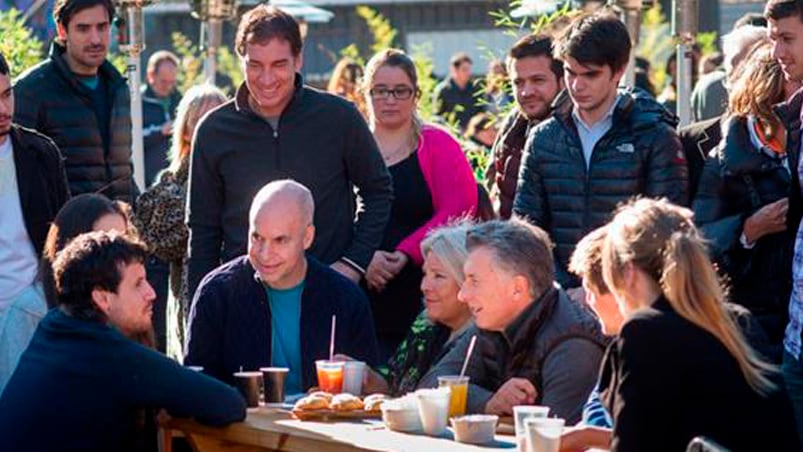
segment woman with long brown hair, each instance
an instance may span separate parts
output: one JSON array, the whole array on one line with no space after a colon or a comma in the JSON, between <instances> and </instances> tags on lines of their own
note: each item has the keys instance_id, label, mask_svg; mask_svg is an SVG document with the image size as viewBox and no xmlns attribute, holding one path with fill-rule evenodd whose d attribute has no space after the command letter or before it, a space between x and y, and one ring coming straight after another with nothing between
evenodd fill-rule
<instances>
[{"instance_id":1,"label":"woman with long brown hair","mask_svg":"<svg viewBox=\"0 0 803 452\"><path fill-rule=\"evenodd\" d=\"M785 129L772 107L783 101L801 85L797 82L787 81L779 63L773 56L769 42L760 42L754 46L729 80L729 105L723 124L723 139L707 159L693 204L696 222L711 243L711 254L720 269L729 279L728 299L749 309L766 331L772 346L772 361L779 361L791 287L791 266L794 232L786 229L786 216L791 176L787 163Z\"/></svg>"},{"instance_id":2,"label":"woman with long brown hair","mask_svg":"<svg viewBox=\"0 0 803 452\"><path fill-rule=\"evenodd\" d=\"M613 418L612 450L621 451L684 451L692 438L703 435L732 450L764 450L771 444L773 450L799 450L790 407L779 386L777 370L750 347L723 305L724 292L703 241L692 220L692 212L663 200L639 199L621 207L610 224L603 248L603 277L614 296L625 319L619 335L609 349L602 366L600 385L602 398Z\"/></svg>"}]
</instances>

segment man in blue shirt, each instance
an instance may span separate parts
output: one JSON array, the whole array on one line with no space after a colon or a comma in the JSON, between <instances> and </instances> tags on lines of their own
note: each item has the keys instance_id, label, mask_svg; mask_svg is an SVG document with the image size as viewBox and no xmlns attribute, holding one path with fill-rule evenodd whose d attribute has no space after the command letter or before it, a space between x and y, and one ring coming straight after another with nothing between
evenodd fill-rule
<instances>
[{"instance_id":1,"label":"man in blue shirt","mask_svg":"<svg viewBox=\"0 0 803 452\"><path fill-rule=\"evenodd\" d=\"M233 380L233 373L241 370L255 370L262 366L289 367L287 393L302 392L317 384L314 360L328 358L332 315L337 315L335 351L374 364L377 359L377 343L369 305L362 291L350 280L306 254L314 239L314 203L311 192L304 186L292 180L279 180L267 184L255 196L250 209L248 254L224 264L205 277L195 295L191 309L186 364L204 366L204 372L229 383Z\"/></svg>"}]
</instances>

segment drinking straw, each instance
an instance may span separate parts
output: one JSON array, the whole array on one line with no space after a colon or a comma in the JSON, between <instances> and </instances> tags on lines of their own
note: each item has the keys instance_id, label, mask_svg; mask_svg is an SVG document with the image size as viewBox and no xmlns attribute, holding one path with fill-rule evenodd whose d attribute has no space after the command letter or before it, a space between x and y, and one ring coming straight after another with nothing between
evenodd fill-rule
<instances>
[{"instance_id":1,"label":"drinking straw","mask_svg":"<svg viewBox=\"0 0 803 452\"><path fill-rule=\"evenodd\" d=\"M466 370L476 342L477 336L473 335L470 342L466 355L459 377L461 378L464 376Z\"/></svg>"},{"instance_id":2,"label":"drinking straw","mask_svg":"<svg viewBox=\"0 0 803 452\"><path fill-rule=\"evenodd\" d=\"M334 355L335 335L336 319L336 315L333 315L332 318L331 334L330 339L330 347L329 352L330 350L329 360L332 361Z\"/></svg>"}]
</instances>

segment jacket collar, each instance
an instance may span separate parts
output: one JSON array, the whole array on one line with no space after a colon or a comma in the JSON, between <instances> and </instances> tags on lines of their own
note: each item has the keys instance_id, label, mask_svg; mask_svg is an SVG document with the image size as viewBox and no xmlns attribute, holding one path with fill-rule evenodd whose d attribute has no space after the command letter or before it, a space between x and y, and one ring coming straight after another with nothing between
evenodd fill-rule
<instances>
[{"instance_id":1,"label":"jacket collar","mask_svg":"<svg viewBox=\"0 0 803 452\"><path fill-rule=\"evenodd\" d=\"M775 105L773 109L786 127L788 131L795 132L799 132L801 125L801 117L800 119L801 106L803 106L803 88L801 88L786 101Z\"/></svg>"},{"instance_id":2,"label":"jacket collar","mask_svg":"<svg viewBox=\"0 0 803 452\"><path fill-rule=\"evenodd\" d=\"M520 313L505 329L501 334L511 348L514 349L518 342L525 341L533 341L540 328L551 315L558 300L558 291L556 287L552 286L543 293Z\"/></svg>"},{"instance_id":3,"label":"jacket collar","mask_svg":"<svg viewBox=\"0 0 803 452\"><path fill-rule=\"evenodd\" d=\"M774 106L774 110L777 115L785 126L787 131L787 157L791 173L796 176L798 169L798 164L801 127L801 120L800 116L803 103L803 87L785 102L780 103ZM794 215L789 217L791 224L796 224L798 218Z\"/></svg>"},{"instance_id":4,"label":"jacket collar","mask_svg":"<svg viewBox=\"0 0 803 452\"><path fill-rule=\"evenodd\" d=\"M725 120L725 116L723 115L698 122L695 127L699 127L699 137L696 141L696 146L699 153L703 162L706 159L708 154L705 150L705 144L712 139L710 132L715 128L721 129Z\"/></svg>"},{"instance_id":5,"label":"jacket collar","mask_svg":"<svg viewBox=\"0 0 803 452\"><path fill-rule=\"evenodd\" d=\"M613 128L621 128L624 124L634 132L653 130L657 122L662 122L674 128L678 125L677 117L656 101L646 92L637 88L618 88L618 98L613 109ZM574 106L568 94L568 90L564 89L556 98L552 105L555 117L567 125L574 129L572 111Z\"/></svg>"},{"instance_id":6,"label":"jacket collar","mask_svg":"<svg viewBox=\"0 0 803 452\"><path fill-rule=\"evenodd\" d=\"M249 103L250 92L249 91L245 81L243 81L240 85L235 94L234 104L236 111L250 115L259 116L251 107ZM303 89L304 85L303 76L297 72L294 81L294 91L293 96L281 115L283 115L300 103L303 97Z\"/></svg>"},{"instance_id":7,"label":"jacket collar","mask_svg":"<svg viewBox=\"0 0 803 452\"><path fill-rule=\"evenodd\" d=\"M326 282L323 273L329 269L310 255L306 253L307 265L307 272L304 278L304 286L301 297L300 341L302 360L302 386L309 387L314 385L315 370L313 361L302 357L315 356L315 345L311 338L317 334L316 330L317 326L312 321L322 316L328 319L328 315L322 313L332 311L332 306L328 303L330 299L325 292L331 288ZM256 271L251 264L247 256L242 256L248 269L251 273L251 279L258 288L258 297L266 306L268 302L266 286L261 281ZM272 334L269 322L268 329L268 338Z\"/></svg>"},{"instance_id":8,"label":"jacket collar","mask_svg":"<svg viewBox=\"0 0 803 452\"><path fill-rule=\"evenodd\" d=\"M145 83L141 88L142 98L143 101L153 102L157 103L162 104L163 99L157 95L149 84ZM167 98L172 109L172 106L177 104L180 100L180 95L177 90L178 89L174 89L168 94Z\"/></svg>"},{"instance_id":9,"label":"jacket collar","mask_svg":"<svg viewBox=\"0 0 803 452\"><path fill-rule=\"evenodd\" d=\"M755 148L751 140L747 129L748 125L746 119L742 117L733 117L728 119L723 126L723 131L725 134L717 150L722 166L723 174L732 175L736 175L759 170L772 158L766 155L761 151Z\"/></svg>"}]
</instances>

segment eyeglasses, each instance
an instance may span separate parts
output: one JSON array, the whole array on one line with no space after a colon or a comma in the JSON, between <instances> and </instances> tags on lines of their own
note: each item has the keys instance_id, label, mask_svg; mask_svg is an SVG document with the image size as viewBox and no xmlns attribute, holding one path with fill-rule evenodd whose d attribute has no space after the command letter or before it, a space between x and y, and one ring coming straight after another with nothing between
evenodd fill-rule
<instances>
[{"instance_id":1,"label":"eyeglasses","mask_svg":"<svg viewBox=\"0 0 803 452\"><path fill-rule=\"evenodd\" d=\"M370 89L369 93L373 98L377 98L388 99L392 95L395 99L400 100L406 100L410 98L415 91L413 88L405 86L401 86L391 89L382 87Z\"/></svg>"}]
</instances>

